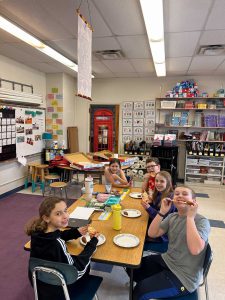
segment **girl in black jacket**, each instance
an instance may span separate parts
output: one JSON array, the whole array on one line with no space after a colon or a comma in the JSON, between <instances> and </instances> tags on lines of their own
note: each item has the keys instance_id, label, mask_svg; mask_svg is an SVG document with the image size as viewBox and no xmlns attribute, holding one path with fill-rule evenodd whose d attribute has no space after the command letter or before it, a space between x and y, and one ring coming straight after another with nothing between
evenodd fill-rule
<instances>
[{"instance_id":1,"label":"girl in black jacket","mask_svg":"<svg viewBox=\"0 0 225 300\"><path fill-rule=\"evenodd\" d=\"M69 215L67 211L67 205L63 199L48 197L41 204L39 210L39 217L36 219L31 221L26 229L26 233L31 236L31 249L30 256L32 257L74 265L78 271L78 279L75 283L75 285L79 285L84 284L88 277L90 261L91 256L96 249L98 241L97 236L98 238L99 233L95 232L91 234L89 233L92 239L86 245L83 251L77 256L71 256L67 250L65 242L72 239L76 239L81 236L86 234L88 230L88 226L61 231L60 229L67 227L68 223ZM45 285L45 291L46 293L48 288Z\"/></svg>"}]
</instances>

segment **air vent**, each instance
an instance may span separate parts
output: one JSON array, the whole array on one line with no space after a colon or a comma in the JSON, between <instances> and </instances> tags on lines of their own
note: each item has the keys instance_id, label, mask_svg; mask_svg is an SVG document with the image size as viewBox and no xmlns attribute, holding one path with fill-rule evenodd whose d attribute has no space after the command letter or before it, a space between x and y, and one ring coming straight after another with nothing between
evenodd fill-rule
<instances>
[{"instance_id":1,"label":"air vent","mask_svg":"<svg viewBox=\"0 0 225 300\"><path fill-rule=\"evenodd\" d=\"M200 46L199 51L198 49L198 54L201 55L215 55L213 56L220 55L224 55L225 53L225 45L224 45L218 44L220 45L212 45Z\"/></svg>"},{"instance_id":2,"label":"air vent","mask_svg":"<svg viewBox=\"0 0 225 300\"><path fill-rule=\"evenodd\" d=\"M96 51L95 54L96 57L103 60L113 60L120 59L124 58L124 56L121 50L105 50L101 51Z\"/></svg>"}]
</instances>

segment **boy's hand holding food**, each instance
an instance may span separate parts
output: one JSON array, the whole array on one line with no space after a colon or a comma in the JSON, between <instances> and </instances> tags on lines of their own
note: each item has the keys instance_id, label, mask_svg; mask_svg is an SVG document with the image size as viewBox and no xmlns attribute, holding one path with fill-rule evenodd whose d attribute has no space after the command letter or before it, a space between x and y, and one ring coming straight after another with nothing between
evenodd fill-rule
<instances>
[{"instance_id":1,"label":"boy's hand holding food","mask_svg":"<svg viewBox=\"0 0 225 300\"><path fill-rule=\"evenodd\" d=\"M161 204L160 213L164 215L168 213L171 207L172 203L170 198L164 198L163 200L162 198Z\"/></svg>"},{"instance_id":2,"label":"boy's hand holding food","mask_svg":"<svg viewBox=\"0 0 225 300\"><path fill-rule=\"evenodd\" d=\"M188 207L187 210L187 217L194 218L195 218L195 215L196 217L198 207L198 203L196 201L194 202L190 205L190 204L186 206Z\"/></svg>"}]
</instances>

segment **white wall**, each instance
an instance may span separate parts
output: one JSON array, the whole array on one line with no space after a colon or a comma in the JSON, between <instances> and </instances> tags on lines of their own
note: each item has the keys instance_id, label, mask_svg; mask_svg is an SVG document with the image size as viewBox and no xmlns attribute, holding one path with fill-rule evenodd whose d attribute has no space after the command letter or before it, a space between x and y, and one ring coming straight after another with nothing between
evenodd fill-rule
<instances>
[{"instance_id":1,"label":"white wall","mask_svg":"<svg viewBox=\"0 0 225 300\"><path fill-rule=\"evenodd\" d=\"M46 89L46 78L44 73L40 72L3 56L0 56L0 78L10 80L26 84L31 84L34 88L34 93L43 95L45 101ZM17 187L21 186L24 182L24 176L26 169L16 162L16 160L9 160L11 161L0 162L0 195ZM39 160L41 156L33 156L29 157L29 161L35 160ZM6 88L10 88L9 84Z\"/></svg>"},{"instance_id":2,"label":"white wall","mask_svg":"<svg viewBox=\"0 0 225 300\"><path fill-rule=\"evenodd\" d=\"M64 134L63 139L65 142L65 148L67 148L67 127L75 126L75 120L76 98L75 94L76 86L76 79L67 74L63 74L63 110L64 108L63 117L63 125L64 131L63 129Z\"/></svg>"}]
</instances>

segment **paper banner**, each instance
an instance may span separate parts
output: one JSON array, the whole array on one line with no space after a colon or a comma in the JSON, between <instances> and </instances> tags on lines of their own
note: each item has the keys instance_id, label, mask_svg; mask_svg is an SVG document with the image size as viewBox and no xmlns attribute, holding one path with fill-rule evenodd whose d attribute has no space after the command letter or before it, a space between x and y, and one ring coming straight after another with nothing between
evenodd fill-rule
<instances>
[{"instance_id":1,"label":"paper banner","mask_svg":"<svg viewBox=\"0 0 225 300\"><path fill-rule=\"evenodd\" d=\"M53 136L53 140L58 140L58 135L54 134Z\"/></svg>"},{"instance_id":2,"label":"paper banner","mask_svg":"<svg viewBox=\"0 0 225 300\"><path fill-rule=\"evenodd\" d=\"M53 113L52 116L53 119L57 119L58 118L58 114L57 113Z\"/></svg>"},{"instance_id":3,"label":"paper banner","mask_svg":"<svg viewBox=\"0 0 225 300\"><path fill-rule=\"evenodd\" d=\"M82 18L78 15L78 52L77 50L78 56L78 85L77 83L78 89L78 95L87 98L91 99L91 89L92 85L91 72L92 60L91 62L92 42L92 32L88 25L84 22Z\"/></svg>"}]
</instances>

